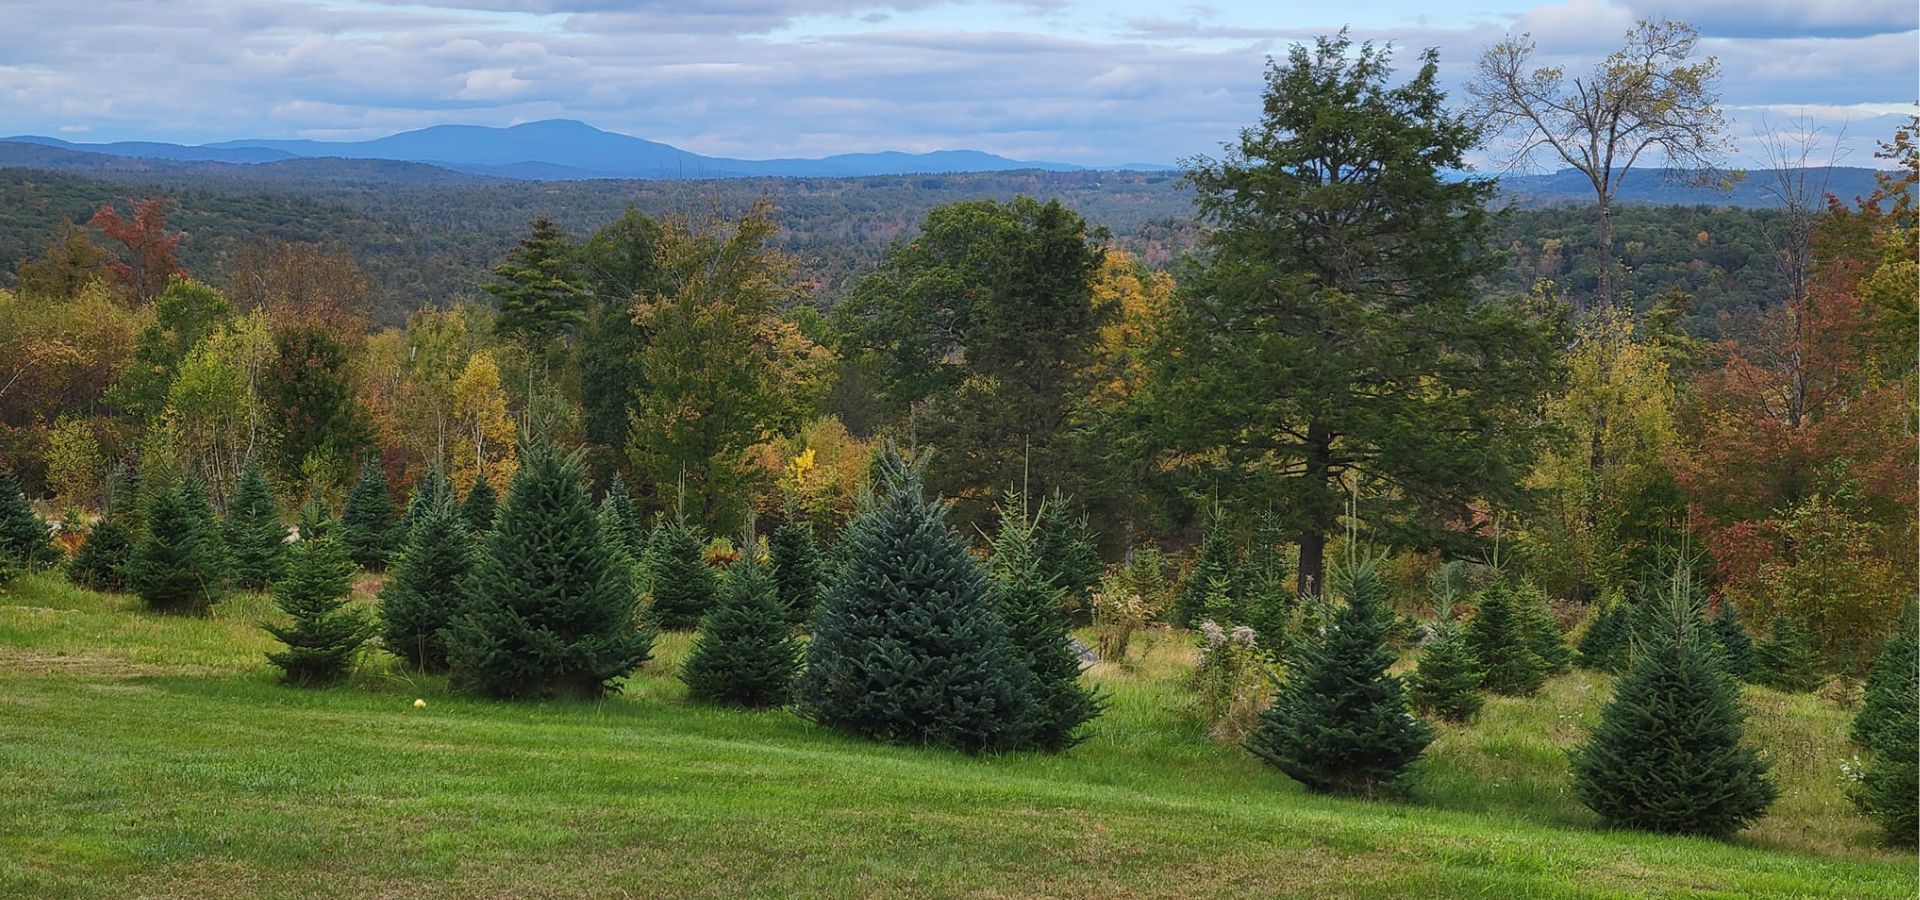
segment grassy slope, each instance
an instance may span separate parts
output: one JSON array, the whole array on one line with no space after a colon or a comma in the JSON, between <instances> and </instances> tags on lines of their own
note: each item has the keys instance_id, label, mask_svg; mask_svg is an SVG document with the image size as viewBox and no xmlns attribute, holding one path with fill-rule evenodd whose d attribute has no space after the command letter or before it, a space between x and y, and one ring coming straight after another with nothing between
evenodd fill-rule
<instances>
[{"instance_id":1,"label":"grassy slope","mask_svg":"<svg viewBox=\"0 0 1920 900\"><path fill-rule=\"evenodd\" d=\"M674 635L622 698L598 704L502 705L447 696L442 685L387 669L366 673L353 688L311 693L276 687L260 659L262 599L234 598L212 620L161 619L134 612L128 600L75 590L54 577L29 576L0 599L0 896L271 896L854 895L931 896L1462 895L1568 897L1658 894L1913 897L1913 860L1872 848L1870 828L1848 815L1838 782L1846 713L1818 700L1755 693L1757 733L1775 751L1786 797L1769 818L1735 843L1600 831L1567 794L1564 755L1607 692L1600 678L1572 675L1532 702L1494 701L1476 726L1446 731L1432 752L1417 805L1387 805L1315 797L1236 750L1206 741L1179 713L1184 652L1176 642L1152 645L1134 672L1100 667L1112 704L1090 741L1066 755L983 759L855 742L778 713L740 714L687 706L671 673L687 643Z\"/></svg>"}]
</instances>

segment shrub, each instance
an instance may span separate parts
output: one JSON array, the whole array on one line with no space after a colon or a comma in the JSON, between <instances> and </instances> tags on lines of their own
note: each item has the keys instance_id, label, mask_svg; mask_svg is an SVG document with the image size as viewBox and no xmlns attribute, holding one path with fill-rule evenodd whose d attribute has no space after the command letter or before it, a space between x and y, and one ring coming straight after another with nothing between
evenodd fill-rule
<instances>
[{"instance_id":1,"label":"shrub","mask_svg":"<svg viewBox=\"0 0 1920 900\"><path fill-rule=\"evenodd\" d=\"M1117 570L1104 577L1092 600L1092 624L1096 635L1097 651L1101 659L1116 663L1123 663L1133 635L1155 616L1155 611L1141 594L1131 589L1127 579Z\"/></svg>"},{"instance_id":2,"label":"shrub","mask_svg":"<svg viewBox=\"0 0 1920 900\"><path fill-rule=\"evenodd\" d=\"M1386 673L1396 657L1385 645L1382 618L1386 587L1375 562L1364 561L1341 570L1333 580L1347 604L1339 610L1325 639L1302 644L1287 681L1280 687L1246 744L1249 750L1312 790L1372 796L1400 791L1408 770L1433 739L1432 729L1409 714L1400 679Z\"/></svg>"},{"instance_id":3,"label":"shrub","mask_svg":"<svg viewBox=\"0 0 1920 900\"><path fill-rule=\"evenodd\" d=\"M1254 729L1279 676L1279 668L1272 656L1261 647L1253 628L1243 625L1234 626L1229 630L1210 620L1203 620L1197 628L1202 651L1189 681L1198 715L1208 726L1210 735L1220 740L1241 741Z\"/></svg>"},{"instance_id":4,"label":"shrub","mask_svg":"<svg viewBox=\"0 0 1920 900\"><path fill-rule=\"evenodd\" d=\"M702 618L701 629L681 675L692 699L702 702L751 708L777 706L786 702L798 666L800 650L768 570L748 552L728 572L717 604Z\"/></svg>"},{"instance_id":5,"label":"shrub","mask_svg":"<svg viewBox=\"0 0 1920 900\"><path fill-rule=\"evenodd\" d=\"M348 606L355 566L334 538L323 537L297 542L289 552L285 573L273 586L275 604L292 619L286 627L270 624L263 626L287 649L266 654L270 662L283 670L282 682L305 687L325 686L345 679L352 669L354 659L374 628L365 611Z\"/></svg>"},{"instance_id":6,"label":"shrub","mask_svg":"<svg viewBox=\"0 0 1920 900\"><path fill-rule=\"evenodd\" d=\"M1720 667L1719 655L1687 579L1682 575L1663 599L1642 601L1661 603L1660 614L1642 636L1626 675L1620 680L1589 741L1573 757L1574 794L1610 825L1656 831L1724 836L1736 832L1764 814L1777 795L1766 764L1751 747L1743 744L1744 726L1737 685Z\"/></svg>"},{"instance_id":7,"label":"shrub","mask_svg":"<svg viewBox=\"0 0 1920 900\"><path fill-rule=\"evenodd\" d=\"M969 752L1009 750L1027 746L1034 730L1031 678L1007 633L984 570L948 522L946 505L924 496L920 462L891 449L878 459L874 493L846 531L843 554L816 621L797 695L801 711L818 723L869 737L899 743L949 746Z\"/></svg>"},{"instance_id":8,"label":"shrub","mask_svg":"<svg viewBox=\"0 0 1920 900\"><path fill-rule=\"evenodd\" d=\"M586 488L579 456L538 441L520 450L520 465L478 562L467 602L445 630L446 649L457 687L496 697L600 697L615 689L614 683L651 657L652 635L638 628L632 576L602 532Z\"/></svg>"}]
</instances>

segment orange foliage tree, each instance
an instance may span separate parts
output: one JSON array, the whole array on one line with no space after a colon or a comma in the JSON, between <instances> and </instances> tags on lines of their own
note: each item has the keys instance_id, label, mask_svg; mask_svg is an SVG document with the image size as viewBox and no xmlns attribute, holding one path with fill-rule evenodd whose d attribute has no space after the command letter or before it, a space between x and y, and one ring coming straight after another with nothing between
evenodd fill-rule
<instances>
[{"instance_id":1,"label":"orange foliage tree","mask_svg":"<svg viewBox=\"0 0 1920 900\"><path fill-rule=\"evenodd\" d=\"M168 231L166 225L166 197L132 201L132 215L124 218L114 205L103 205L92 217L89 224L125 248L118 258L107 263L105 267L117 291L143 306L165 290L171 277L189 274L177 261L175 253L183 234Z\"/></svg>"}]
</instances>

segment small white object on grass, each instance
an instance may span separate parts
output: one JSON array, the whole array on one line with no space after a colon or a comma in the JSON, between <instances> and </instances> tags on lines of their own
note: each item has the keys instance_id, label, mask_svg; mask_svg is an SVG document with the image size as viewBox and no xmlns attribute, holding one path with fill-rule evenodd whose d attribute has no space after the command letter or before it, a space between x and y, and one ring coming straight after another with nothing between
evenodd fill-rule
<instances>
[{"instance_id":1,"label":"small white object on grass","mask_svg":"<svg viewBox=\"0 0 1920 900\"><path fill-rule=\"evenodd\" d=\"M423 709L428 705L424 699L417 698L413 702L413 707L417 709Z\"/></svg>"}]
</instances>

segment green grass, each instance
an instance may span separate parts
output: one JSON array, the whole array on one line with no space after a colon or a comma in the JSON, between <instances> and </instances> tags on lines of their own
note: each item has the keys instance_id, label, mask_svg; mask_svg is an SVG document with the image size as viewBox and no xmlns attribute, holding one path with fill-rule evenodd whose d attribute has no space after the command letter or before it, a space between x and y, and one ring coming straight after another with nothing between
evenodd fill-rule
<instances>
[{"instance_id":1,"label":"green grass","mask_svg":"<svg viewBox=\"0 0 1920 900\"><path fill-rule=\"evenodd\" d=\"M411 677L377 656L351 686L321 692L278 687L260 655L270 604L253 595L230 599L208 620L161 618L138 612L129 599L80 591L51 576L27 576L0 598L0 896L908 896L1416 896L1579 897L1647 895L1913 897L1915 860L1873 846L1870 826L1849 815L1839 781L1847 712L1823 700L1753 693L1755 735L1774 750L1785 796L1768 819L1732 843L1604 831L1568 795L1565 758L1608 691L1604 679L1580 673L1555 681L1540 699L1492 702L1476 725L1442 730L1411 803L1372 803L1313 796L1237 749L1210 741L1182 712L1186 647L1176 638L1150 638L1130 668L1096 667L1111 703L1088 742L1064 755L984 758L858 742L779 713L736 713L689 706L672 671L688 650L686 636L668 635L622 697L598 703L502 704L449 696L440 680Z\"/></svg>"}]
</instances>

